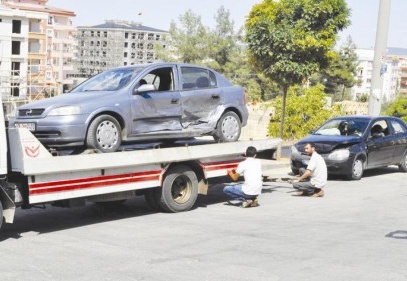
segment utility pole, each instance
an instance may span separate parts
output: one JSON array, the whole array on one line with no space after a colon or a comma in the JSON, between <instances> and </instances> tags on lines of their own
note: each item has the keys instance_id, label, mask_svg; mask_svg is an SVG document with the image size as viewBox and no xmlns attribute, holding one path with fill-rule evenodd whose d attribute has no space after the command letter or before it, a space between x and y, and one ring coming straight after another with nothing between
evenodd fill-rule
<instances>
[{"instance_id":1,"label":"utility pole","mask_svg":"<svg viewBox=\"0 0 407 281\"><path fill-rule=\"evenodd\" d=\"M390 9L391 0L380 0L380 3L378 17L374 54L372 77L371 90L369 98L369 110L368 108L369 115L376 116L380 115L382 99L383 93L382 94L383 82L383 76L385 72L385 66L383 62L387 46L387 36L389 23Z\"/></svg>"}]
</instances>

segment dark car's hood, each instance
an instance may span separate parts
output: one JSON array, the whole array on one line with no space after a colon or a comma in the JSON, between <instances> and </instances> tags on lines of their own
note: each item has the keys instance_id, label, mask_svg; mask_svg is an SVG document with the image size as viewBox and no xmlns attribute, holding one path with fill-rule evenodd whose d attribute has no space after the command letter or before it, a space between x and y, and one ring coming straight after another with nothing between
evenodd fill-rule
<instances>
[{"instance_id":1,"label":"dark car's hood","mask_svg":"<svg viewBox=\"0 0 407 281\"><path fill-rule=\"evenodd\" d=\"M300 140L298 143L294 144L299 152L304 152L304 145L310 142L315 144L316 148L319 153L329 153L335 149L339 146L347 146L353 144L362 142L362 137L358 136L349 136L315 135L310 135Z\"/></svg>"}]
</instances>

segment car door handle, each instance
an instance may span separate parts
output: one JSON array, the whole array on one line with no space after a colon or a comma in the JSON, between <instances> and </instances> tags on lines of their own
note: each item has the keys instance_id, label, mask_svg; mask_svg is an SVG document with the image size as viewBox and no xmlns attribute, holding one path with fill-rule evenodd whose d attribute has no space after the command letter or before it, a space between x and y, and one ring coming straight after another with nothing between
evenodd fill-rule
<instances>
[{"instance_id":1,"label":"car door handle","mask_svg":"<svg viewBox=\"0 0 407 281\"><path fill-rule=\"evenodd\" d=\"M171 104L178 104L179 100L180 99L174 99L176 98L172 99L171 100Z\"/></svg>"},{"instance_id":2,"label":"car door handle","mask_svg":"<svg viewBox=\"0 0 407 281\"><path fill-rule=\"evenodd\" d=\"M214 99L218 99L221 97L217 94L213 94L212 97Z\"/></svg>"}]
</instances>

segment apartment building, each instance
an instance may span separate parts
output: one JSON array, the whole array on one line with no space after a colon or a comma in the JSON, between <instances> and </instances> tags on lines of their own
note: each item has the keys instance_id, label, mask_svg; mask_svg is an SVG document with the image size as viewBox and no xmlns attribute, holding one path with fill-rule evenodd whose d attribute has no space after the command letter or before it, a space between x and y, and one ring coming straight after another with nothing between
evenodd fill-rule
<instances>
[{"instance_id":1,"label":"apartment building","mask_svg":"<svg viewBox=\"0 0 407 281\"><path fill-rule=\"evenodd\" d=\"M381 74L383 78L382 98L384 103L394 101L398 95L407 95L407 49L397 48L388 48L387 53L383 56L381 70ZM371 90L371 84L373 67L374 51L373 49L356 49L355 51L358 57L359 63L357 75L356 79L360 82L351 89L353 99L357 99L365 94L369 95Z\"/></svg>"},{"instance_id":2,"label":"apartment building","mask_svg":"<svg viewBox=\"0 0 407 281\"><path fill-rule=\"evenodd\" d=\"M11 60L3 65L1 69L4 73L9 72L15 74L13 79L21 82L12 82L10 90L10 96L15 98L32 100L39 97L55 95L61 93L65 87L69 87L73 82L69 77L73 70L72 62L73 54L73 28L71 18L75 16L74 12L46 5L49 0L1 0L2 8L0 12L0 18L5 17L4 27L1 28L2 56L2 60ZM19 77L15 77L17 73Z\"/></svg>"},{"instance_id":3,"label":"apartment building","mask_svg":"<svg viewBox=\"0 0 407 281\"><path fill-rule=\"evenodd\" d=\"M113 67L153 62L157 60L157 48L166 48L169 36L169 32L145 26L140 23L133 22L109 20L103 24L92 26L81 26L77 27L76 40L77 38L77 56L75 64L76 72L86 77L100 72Z\"/></svg>"}]
</instances>

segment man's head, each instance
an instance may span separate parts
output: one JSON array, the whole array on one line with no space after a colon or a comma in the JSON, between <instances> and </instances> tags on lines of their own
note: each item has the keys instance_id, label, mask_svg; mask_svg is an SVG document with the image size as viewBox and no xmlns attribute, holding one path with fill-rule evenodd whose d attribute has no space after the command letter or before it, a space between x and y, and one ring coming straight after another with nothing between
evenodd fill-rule
<instances>
[{"instance_id":1,"label":"man's head","mask_svg":"<svg viewBox=\"0 0 407 281\"><path fill-rule=\"evenodd\" d=\"M255 157L257 153L257 151L255 147L251 146L249 146L246 150L246 157Z\"/></svg>"},{"instance_id":2,"label":"man's head","mask_svg":"<svg viewBox=\"0 0 407 281\"><path fill-rule=\"evenodd\" d=\"M315 146L315 144L313 143L306 143L304 147L305 151L306 154L311 155L316 151Z\"/></svg>"}]
</instances>

